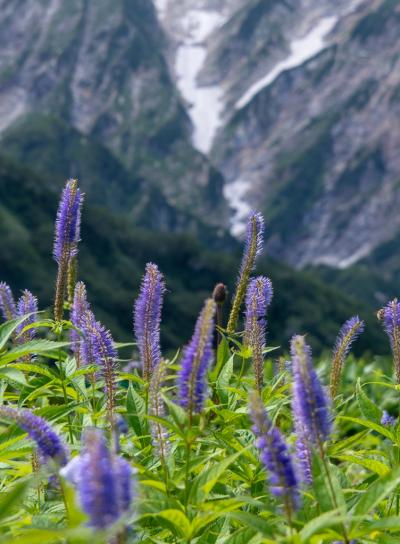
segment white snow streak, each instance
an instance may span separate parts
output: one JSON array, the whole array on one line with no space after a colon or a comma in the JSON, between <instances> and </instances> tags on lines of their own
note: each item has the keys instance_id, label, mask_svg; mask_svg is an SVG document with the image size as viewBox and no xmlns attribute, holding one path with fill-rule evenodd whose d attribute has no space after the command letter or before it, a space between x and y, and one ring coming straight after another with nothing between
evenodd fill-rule
<instances>
[{"instance_id":1,"label":"white snow streak","mask_svg":"<svg viewBox=\"0 0 400 544\"><path fill-rule=\"evenodd\" d=\"M323 50L325 45L324 38L333 28L337 20L337 16L330 16L322 19L307 35L300 39L293 41L290 46L291 53L286 59L276 65L265 77L253 84L237 102L235 105L236 109L240 109L247 105L260 91L272 83L282 72L299 66Z\"/></svg>"},{"instance_id":2,"label":"white snow streak","mask_svg":"<svg viewBox=\"0 0 400 544\"><path fill-rule=\"evenodd\" d=\"M249 188L249 183L239 178L237 180L224 186L224 195L234 213L230 222L230 231L233 236L238 237L245 233L246 227L247 219L251 211L251 207L246 200L246 194Z\"/></svg>"},{"instance_id":3,"label":"white snow streak","mask_svg":"<svg viewBox=\"0 0 400 544\"><path fill-rule=\"evenodd\" d=\"M225 18L218 12L195 9L186 13L182 22L185 33L185 37L178 48L175 61L175 69L177 77L177 85L182 95L189 104L189 114L194 128L193 137L193 145L201 152L208 153L217 129L221 121L223 90L218 86L199 87L197 83L198 74L203 66L207 51L205 41L208 36L224 22Z\"/></svg>"}]
</instances>

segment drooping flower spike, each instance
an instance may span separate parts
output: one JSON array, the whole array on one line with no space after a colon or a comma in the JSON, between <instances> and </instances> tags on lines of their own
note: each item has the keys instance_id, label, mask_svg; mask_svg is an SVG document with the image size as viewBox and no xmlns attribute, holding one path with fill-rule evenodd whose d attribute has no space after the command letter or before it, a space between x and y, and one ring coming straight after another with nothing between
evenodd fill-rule
<instances>
[{"instance_id":1,"label":"drooping flower spike","mask_svg":"<svg viewBox=\"0 0 400 544\"><path fill-rule=\"evenodd\" d=\"M73 300L70 317L72 325L77 329L81 329L83 320L85 314L90 308L87 298L86 287L83 282L78 282L75 287ZM81 365L81 337L78 331L72 328L70 332L70 337L72 344L72 350L75 355L78 369Z\"/></svg>"},{"instance_id":2,"label":"drooping flower spike","mask_svg":"<svg viewBox=\"0 0 400 544\"><path fill-rule=\"evenodd\" d=\"M32 324L36 321L37 317L38 307L38 302L36 297L28 290L24 290L22 295L18 301L17 308L17 315L21 317L25 315L30 314L25 321L17 327L17 333L21 334L24 328ZM26 342L33 339L35 336L36 332L35 328L30 328L21 335L18 340L20 342Z\"/></svg>"},{"instance_id":3,"label":"drooping flower spike","mask_svg":"<svg viewBox=\"0 0 400 544\"><path fill-rule=\"evenodd\" d=\"M139 295L134 306L134 328L143 370L143 376L145 380L149 380L154 369L158 365L161 358L160 339L160 330L161 314L165 284L163 276L156 265L152 263L147 263L146 268Z\"/></svg>"},{"instance_id":4,"label":"drooping flower spike","mask_svg":"<svg viewBox=\"0 0 400 544\"><path fill-rule=\"evenodd\" d=\"M17 310L15 302L10 286L4 282L0 282L0 307L3 317L5 321L11 320L17 317Z\"/></svg>"},{"instance_id":5,"label":"drooping flower spike","mask_svg":"<svg viewBox=\"0 0 400 544\"><path fill-rule=\"evenodd\" d=\"M214 326L215 302L211 299L207 299L198 318L193 336L189 344L185 349L182 357L181 368L178 378L178 387L179 385L178 397L180 405L188 410L190 421L194 413L200 413L203 407L206 393L206 375L213 356L212 345Z\"/></svg>"},{"instance_id":6,"label":"drooping flower spike","mask_svg":"<svg viewBox=\"0 0 400 544\"><path fill-rule=\"evenodd\" d=\"M120 456L113 454L107 446L103 432L99 429L87 429L84 435L84 447L82 453L71 461L61 472L64 477L77 487L80 503L83 510L89 518L88 525L93 528L99 530L105 529L113 525L120 517L129 512L132 500L132 470L128 462Z\"/></svg>"},{"instance_id":7,"label":"drooping flower spike","mask_svg":"<svg viewBox=\"0 0 400 544\"><path fill-rule=\"evenodd\" d=\"M263 247L264 225L264 220L262 214L253 212L248 219L245 246L236 286L236 291L234 297L227 327L227 332L233 334L235 331L240 310L247 288L250 275L254 268L256 259L261 253Z\"/></svg>"},{"instance_id":8,"label":"drooping flower spike","mask_svg":"<svg viewBox=\"0 0 400 544\"><path fill-rule=\"evenodd\" d=\"M42 463L45 463L51 459L53 461L62 466L66 465L68 458L68 453L66 447L47 421L40 417L34 414L29 409L21 410L7 406L0 406L0 416L13 421L25 431L36 444Z\"/></svg>"},{"instance_id":9,"label":"drooping flower spike","mask_svg":"<svg viewBox=\"0 0 400 544\"><path fill-rule=\"evenodd\" d=\"M400 304L396 298L395 298L384 307L382 311L382 318L385 331L389 337L393 356L397 383L400 384Z\"/></svg>"},{"instance_id":10,"label":"drooping flower spike","mask_svg":"<svg viewBox=\"0 0 400 544\"><path fill-rule=\"evenodd\" d=\"M254 391L250 398L250 416L253 423L253 431L257 439L256 445L260 452L260 457L268 472L271 492L276 496L282 497L289 517L293 511L297 509L299 505L299 498L298 483L295 472L293 461L286 444L284 438L277 427L273 427L268 417L259 394Z\"/></svg>"},{"instance_id":11,"label":"drooping flower spike","mask_svg":"<svg viewBox=\"0 0 400 544\"><path fill-rule=\"evenodd\" d=\"M294 418L299 420L299 424L302 426L305 437L309 443L322 448L322 444L327 440L331 432L331 419L327 397L313 366L310 347L305 342L304 336L293 336L291 343L291 351L293 375L293 410Z\"/></svg>"},{"instance_id":12,"label":"drooping flower spike","mask_svg":"<svg viewBox=\"0 0 400 544\"><path fill-rule=\"evenodd\" d=\"M258 391L262 389L263 375L263 352L266 342L266 318L267 308L272 299L273 291L271 282L267 277L259 276L250 281L246 294L245 330L244 341L244 345L251 346L256 385Z\"/></svg>"},{"instance_id":13,"label":"drooping flower spike","mask_svg":"<svg viewBox=\"0 0 400 544\"><path fill-rule=\"evenodd\" d=\"M341 374L344 363L350 351L352 344L363 331L364 329L364 323L358 316L354 316L345 322L341 328L335 343L332 361L332 365L330 387L331 398L334 399L337 395L340 383Z\"/></svg>"},{"instance_id":14,"label":"drooping flower spike","mask_svg":"<svg viewBox=\"0 0 400 544\"><path fill-rule=\"evenodd\" d=\"M83 195L78 187L77 180L68 180L62 194L57 214L53 255L58 265L58 272L56 286L56 292L54 310L55 320L58 321L62 320L64 297L66 292L69 269L72 260L77 254L77 249L80 235L81 208L83 201Z\"/></svg>"},{"instance_id":15,"label":"drooping flower spike","mask_svg":"<svg viewBox=\"0 0 400 544\"><path fill-rule=\"evenodd\" d=\"M110 422L113 426L114 419L115 397L116 384L115 381L115 367L117 354L111 334L100 322L96 321L94 314L91 310L87 310L82 318L81 325L84 338L81 342L81 349L80 353L81 361L84 366L94 364L100 366L100 371L105 381L105 389L107 401L107 411Z\"/></svg>"}]
</instances>

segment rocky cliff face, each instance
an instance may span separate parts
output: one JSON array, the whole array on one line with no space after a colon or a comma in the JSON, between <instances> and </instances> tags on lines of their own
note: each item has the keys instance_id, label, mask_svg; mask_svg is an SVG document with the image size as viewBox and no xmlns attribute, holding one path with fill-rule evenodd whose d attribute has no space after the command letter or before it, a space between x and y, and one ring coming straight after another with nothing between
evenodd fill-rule
<instances>
[{"instance_id":1,"label":"rocky cliff face","mask_svg":"<svg viewBox=\"0 0 400 544\"><path fill-rule=\"evenodd\" d=\"M226 208L222 195L222 178L203 156L194 150L190 143L190 123L170 75L162 52L166 44L152 4L149 0L128 1L124 0L19 0L15 2L0 0L0 134L3 149L23 160L29 159L31 165L43 170L40 155L52 146L54 161L69 165L63 176L85 174L97 163L91 152L93 143L99 156L103 153L120 166L106 170L112 179L107 181L114 189L114 203L118 201L130 211L147 213L146 208L138 211L133 200L140 190L143 207L151 194L158 193L159 214L153 214L154 226L182 228L199 220L218 226L226 220ZM124 181L119 187L119 175L113 171L125 170ZM75 155L68 155L67 146ZM51 167L58 172L57 163ZM87 183L82 175L83 186Z\"/></svg>"},{"instance_id":2,"label":"rocky cliff face","mask_svg":"<svg viewBox=\"0 0 400 544\"><path fill-rule=\"evenodd\" d=\"M0 135L2 150L59 182L68 175L79 176L86 188L97 189L95 201L129 214L136 223L158 229L204 231L204 225L222 231L228 220L228 204L234 208L230 223L234 234L239 235L251 206L266 213L270 233L269 248L272 255L295 266L324 265L345 268L374 254L400 232L399 200L400 160L399 149L400 81L400 6L398 0L152 0L68 0L0 0Z\"/></svg>"},{"instance_id":3,"label":"rocky cliff face","mask_svg":"<svg viewBox=\"0 0 400 544\"><path fill-rule=\"evenodd\" d=\"M324 38L323 47L313 56L298 66L289 67L266 78L254 94L247 92L247 100L239 99L213 145L213 159L230 183L242 190L244 200L251 205L261 206L266 213L270 227L270 252L298 267L310 264L325 264L337 267L346 267L361 259L395 235L400 230L400 220L397 212L400 199L400 157L399 153L400 79L400 5L396 0L358 2L352 10L335 16L335 23Z\"/></svg>"}]
</instances>

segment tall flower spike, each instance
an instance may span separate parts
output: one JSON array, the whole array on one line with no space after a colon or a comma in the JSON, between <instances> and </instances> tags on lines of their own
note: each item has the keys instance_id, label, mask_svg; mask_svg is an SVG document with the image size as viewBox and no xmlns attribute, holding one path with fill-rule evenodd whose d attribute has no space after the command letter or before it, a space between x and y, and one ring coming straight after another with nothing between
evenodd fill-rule
<instances>
[{"instance_id":1,"label":"tall flower spike","mask_svg":"<svg viewBox=\"0 0 400 544\"><path fill-rule=\"evenodd\" d=\"M149 380L152 372L159 362L161 358L160 341L160 332L161 312L165 288L165 284L163 276L156 265L152 263L147 263L146 268L139 295L134 306L134 328L140 354L143 371L143 376L145 380Z\"/></svg>"},{"instance_id":2,"label":"tall flower spike","mask_svg":"<svg viewBox=\"0 0 400 544\"><path fill-rule=\"evenodd\" d=\"M193 413L200 413L203 407L206 393L206 374L212 358L212 343L214 326L215 302L211 299L207 299L197 321L192 339L184 351L181 364L181 369L179 373L178 380L179 391L178 396L180 405L187 409L189 413L189 418L191 421Z\"/></svg>"},{"instance_id":3,"label":"tall flower spike","mask_svg":"<svg viewBox=\"0 0 400 544\"><path fill-rule=\"evenodd\" d=\"M17 308L17 315L21 317L28 314L31 314L23 323L18 326L17 331L20 335L26 326L31 325L36 321L38 309L38 302L36 297L28 290L24 290L22 295L18 301ZM23 343L33 339L35 337L36 331L34 328L30 328L30 329L26 331L19 337L18 341Z\"/></svg>"},{"instance_id":4,"label":"tall flower spike","mask_svg":"<svg viewBox=\"0 0 400 544\"><path fill-rule=\"evenodd\" d=\"M4 282L0 282L0 308L3 315L4 320L11 320L17 317L17 311L16 306L13 295L11 289L8 284Z\"/></svg>"},{"instance_id":5,"label":"tall flower spike","mask_svg":"<svg viewBox=\"0 0 400 544\"><path fill-rule=\"evenodd\" d=\"M227 327L227 332L231 334L235 332L237 322L240 310L246 291L250 275L254 268L256 259L260 255L263 246L264 224L263 216L259 213L253 212L248 219L245 246L236 287L236 291L234 297Z\"/></svg>"},{"instance_id":6,"label":"tall flower spike","mask_svg":"<svg viewBox=\"0 0 400 544\"><path fill-rule=\"evenodd\" d=\"M364 329L364 323L358 316L354 316L345 322L340 331L336 340L333 353L330 386L331 399L334 399L337 395L340 384L341 374L344 363L350 351L352 344L363 331Z\"/></svg>"},{"instance_id":7,"label":"tall flower spike","mask_svg":"<svg viewBox=\"0 0 400 544\"><path fill-rule=\"evenodd\" d=\"M107 410L110 421L112 425L114 420L115 396L115 365L117 353L110 333L100 322L96 321L92 312L86 311L82 320L82 329L85 337L82 346L83 361L87 364L95 364L99 366L105 381L105 389L107 400Z\"/></svg>"},{"instance_id":8,"label":"tall flower spike","mask_svg":"<svg viewBox=\"0 0 400 544\"><path fill-rule=\"evenodd\" d=\"M99 530L106 529L112 525L125 513L129 511L132 499L132 471L129 463L119 456L112 454L107 445L103 432L98 429L88 429L84 435L84 447L81 455L73 459L69 465L62 471L62 475L77 486L80 502L83 510L89 517L89 526Z\"/></svg>"},{"instance_id":9,"label":"tall flower spike","mask_svg":"<svg viewBox=\"0 0 400 544\"><path fill-rule=\"evenodd\" d=\"M299 502L298 482L295 473L293 462L284 439L278 428L273 427L268 417L261 399L258 393L254 392L250 398L250 414L253 425L253 431L257 439L256 443L257 447L260 451L260 457L262 462L268 470L270 486L272 494L283 498L287 514L290 518L292 512L297 509Z\"/></svg>"},{"instance_id":10,"label":"tall flower spike","mask_svg":"<svg viewBox=\"0 0 400 544\"><path fill-rule=\"evenodd\" d=\"M393 356L397 383L400 384L400 304L396 298L391 301L383 308L382 315L383 322L385 331L389 337Z\"/></svg>"},{"instance_id":11,"label":"tall flower spike","mask_svg":"<svg viewBox=\"0 0 400 544\"><path fill-rule=\"evenodd\" d=\"M252 348L252 356L257 390L260 391L262 387L263 378L263 352L266 342L266 318L267 308L272 299L273 291L271 282L267 277L260 276L250 281L246 296L245 329L244 344Z\"/></svg>"},{"instance_id":12,"label":"tall flower spike","mask_svg":"<svg viewBox=\"0 0 400 544\"><path fill-rule=\"evenodd\" d=\"M78 282L75 287L74 292L73 301L71 309L70 317L72 325L77 329L81 329L82 325L82 321L86 311L90 310L90 306L87 300L86 285L82 282ZM70 333L70 337L72 344L72 350L75 355L78 369L81 365L81 358L80 354L81 336L75 329L71 329Z\"/></svg>"},{"instance_id":13,"label":"tall flower spike","mask_svg":"<svg viewBox=\"0 0 400 544\"><path fill-rule=\"evenodd\" d=\"M166 374L166 365L165 360L161 360L155 369L151 378L149 391L150 407L150 415L159 418L165 417L165 409L164 402L161 395L161 390ZM150 425L153 441L153 445L158 451L161 459L164 464L169 450L167 441L168 435L160 422L156 421L150 421Z\"/></svg>"},{"instance_id":14,"label":"tall flower spike","mask_svg":"<svg viewBox=\"0 0 400 544\"><path fill-rule=\"evenodd\" d=\"M58 270L54 308L55 321L59 321L62 319L64 298L67 286L68 274L72 259L76 256L78 244L80 237L81 208L83 200L83 195L78 187L77 180L69 180L64 188L60 202L57 214L53 255L58 265Z\"/></svg>"},{"instance_id":15,"label":"tall flower spike","mask_svg":"<svg viewBox=\"0 0 400 544\"><path fill-rule=\"evenodd\" d=\"M41 460L44 464L51 459L61 466L67 465L68 451L57 434L56 434L47 421L28 410L19 410L5 405L0 408L0 416L12 420L25 431L36 444L40 455Z\"/></svg>"},{"instance_id":16,"label":"tall flower spike","mask_svg":"<svg viewBox=\"0 0 400 544\"><path fill-rule=\"evenodd\" d=\"M331 421L328 404L328 400L312 363L311 350L305 341L303 336L294 336L291 341L291 350L293 374L293 413L296 420L298 418L300 424L304 430L304 435L309 443L321 448L323 443L327 440L331 432Z\"/></svg>"}]
</instances>

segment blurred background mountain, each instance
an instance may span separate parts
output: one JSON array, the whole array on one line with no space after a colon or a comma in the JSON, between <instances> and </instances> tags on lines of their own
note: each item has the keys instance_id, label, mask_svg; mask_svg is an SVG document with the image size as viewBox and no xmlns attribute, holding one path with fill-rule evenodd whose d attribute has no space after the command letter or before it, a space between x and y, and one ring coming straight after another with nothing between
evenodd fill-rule
<instances>
[{"instance_id":1,"label":"blurred background mountain","mask_svg":"<svg viewBox=\"0 0 400 544\"><path fill-rule=\"evenodd\" d=\"M168 347L187 341L202 300L219 280L233 290L245 219L251 208L264 212L267 224L267 256L259 268L273 279L276 295L270 315L270 343L283 343L295 332L308 332L316 350L331 343L341 322L358 311L370 324L359 349L381 352L387 349L373 312L399 289L400 261L397 248L400 235L400 0L132 0L0 0L0 191L1 277L17 291L30 287L45 305L51 303L55 268L51 258L52 231L59 190L67 177L78 177L86 195L79 270L99 315L121 340L130 337L131 309L145 263L154 259L166 274L169 288L165 311L164 345Z\"/></svg>"}]
</instances>

